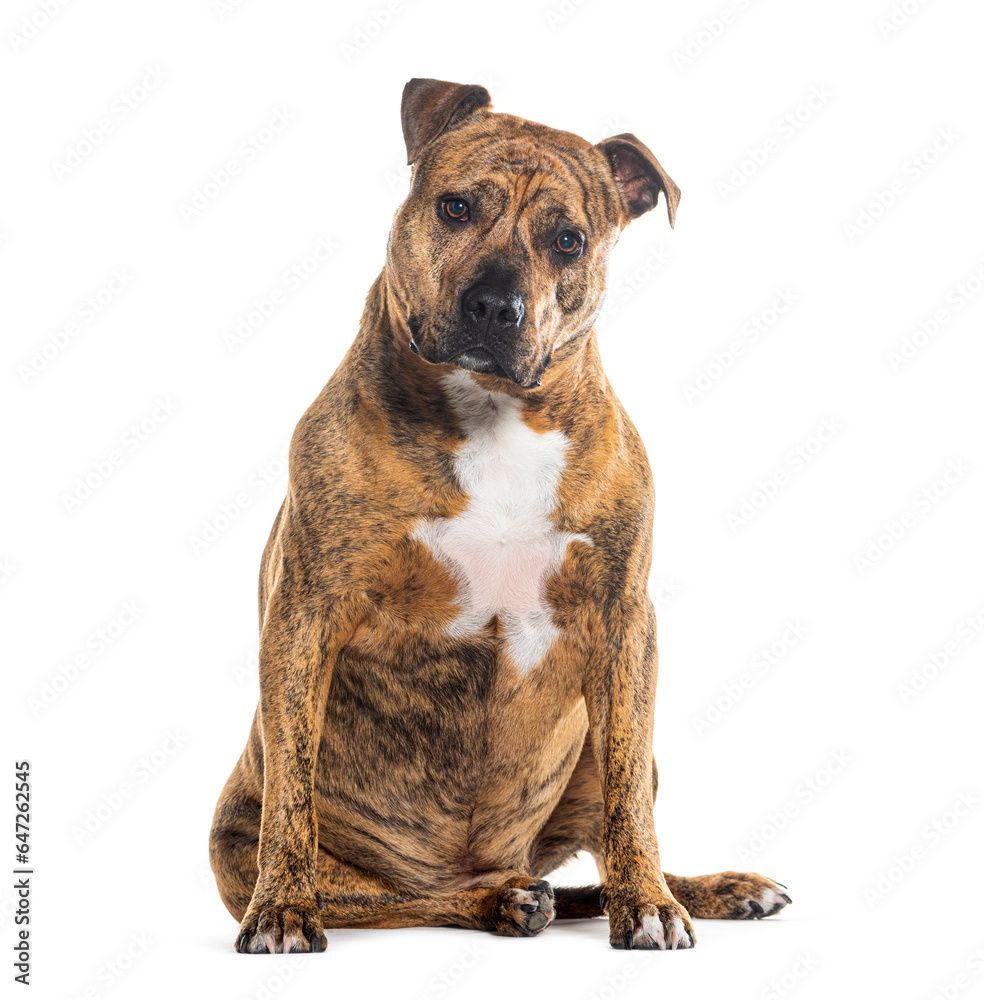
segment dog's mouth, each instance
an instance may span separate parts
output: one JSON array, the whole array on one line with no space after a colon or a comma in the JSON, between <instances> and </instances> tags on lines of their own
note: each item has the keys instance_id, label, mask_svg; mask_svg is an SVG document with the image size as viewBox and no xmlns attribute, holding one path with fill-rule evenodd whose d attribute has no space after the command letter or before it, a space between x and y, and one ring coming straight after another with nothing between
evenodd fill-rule
<instances>
[{"instance_id":1,"label":"dog's mouth","mask_svg":"<svg viewBox=\"0 0 984 1000\"><path fill-rule=\"evenodd\" d=\"M507 378L511 378L490 350L482 347L471 347L454 356L450 361L455 366L476 373L491 374Z\"/></svg>"},{"instance_id":2,"label":"dog's mouth","mask_svg":"<svg viewBox=\"0 0 984 1000\"><path fill-rule=\"evenodd\" d=\"M531 381L525 380L519 374L509 370L502 364L491 350L478 346L474 346L464 350L451 357L448 362L456 367L479 374L489 374L509 380L524 389L533 389L541 385L542 373Z\"/></svg>"},{"instance_id":3,"label":"dog's mouth","mask_svg":"<svg viewBox=\"0 0 984 1000\"><path fill-rule=\"evenodd\" d=\"M414 324L410 324L410 349L424 360L433 363L451 364L455 367L478 374L487 374L508 380L524 389L532 389L541 385L542 373L531 381L525 380L517 373L505 365L493 351L483 346L473 345L446 357L429 357L422 352L414 337Z\"/></svg>"}]
</instances>

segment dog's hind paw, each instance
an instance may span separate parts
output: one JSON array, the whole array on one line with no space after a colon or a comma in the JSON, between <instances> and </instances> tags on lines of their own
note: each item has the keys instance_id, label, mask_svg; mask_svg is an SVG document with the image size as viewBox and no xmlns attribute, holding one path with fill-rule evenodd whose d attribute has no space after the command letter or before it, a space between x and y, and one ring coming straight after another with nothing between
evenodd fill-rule
<instances>
[{"instance_id":1,"label":"dog's hind paw","mask_svg":"<svg viewBox=\"0 0 984 1000\"><path fill-rule=\"evenodd\" d=\"M536 879L513 880L499 889L492 905L490 927L495 933L507 936L533 936L543 931L555 916L553 889L548 882Z\"/></svg>"},{"instance_id":2,"label":"dog's hind paw","mask_svg":"<svg viewBox=\"0 0 984 1000\"><path fill-rule=\"evenodd\" d=\"M742 919L758 919L776 914L787 905L792 904L792 898L784 891L780 893L777 889L765 888L757 899L748 899L744 901L751 912Z\"/></svg>"},{"instance_id":3,"label":"dog's hind paw","mask_svg":"<svg viewBox=\"0 0 984 1000\"><path fill-rule=\"evenodd\" d=\"M698 918L741 919L760 919L777 913L793 901L783 885L759 874L728 871L715 874L690 878L667 875L667 880L675 897L685 904L691 915Z\"/></svg>"}]
</instances>

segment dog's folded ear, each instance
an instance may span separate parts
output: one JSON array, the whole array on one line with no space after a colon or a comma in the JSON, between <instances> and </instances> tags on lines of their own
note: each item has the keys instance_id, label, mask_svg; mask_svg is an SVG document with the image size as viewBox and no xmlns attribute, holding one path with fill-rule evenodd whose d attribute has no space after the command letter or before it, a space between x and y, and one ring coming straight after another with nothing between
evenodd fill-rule
<instances>
[{"instance_id":1,"label":"dog's folded ear","mask_svg":"<svg viewBox=\"0 0 984 1000\"><path fill-rule=\"evenodd\" d=\"M652 152L633 134L626 133L601 141L596 147L604 153L611 167L629 222L657 206L660 190L664 194L670 226L674 228L676 211L681 195L680 190L660 164Z\"/></svg>"},{"instance_id":2,"label":"dog's folded ear","mask_svg":"<svg viewBox=\"0 0 984 1000\"><path fill-rule=\"evenodd\" d=\"M481 109L491 109L491 98L487 89L480 85L466 85L424 78L413 78L405 85L402 96L401 111L402 127L407 149L408 165L416 162L425 148L447 129Z\"/></svg>"}]
</instances>

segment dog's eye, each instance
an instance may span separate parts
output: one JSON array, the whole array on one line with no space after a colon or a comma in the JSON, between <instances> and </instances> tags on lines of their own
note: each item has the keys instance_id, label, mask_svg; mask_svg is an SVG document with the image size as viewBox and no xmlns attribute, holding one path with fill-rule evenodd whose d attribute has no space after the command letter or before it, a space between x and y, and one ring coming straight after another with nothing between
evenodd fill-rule
<instances>
[{"instance_id":1,"label":"dog's eye","mask_svg":"<svg viewBox=\"0 0 984 1000\"><path fill-rule=\"evenodd\" d=\"M580 253L583 243L580 237L575 233L571 231L563 231L558 236L554 242L553 247L559 252L565 255L572 256Z\"/></svg>"},{"instance_id":2,"label":"dog's eye","mask_svg":"<svg viewBox=\"0 0 984 1000\"><path fill-rule=\"evenodd\" d=\"M453 198L444 200L443 207L445 215L450 219L457 222L466 221L469 217L469 206L464 200L456 198Z\"/></svg>"}]
</instances>

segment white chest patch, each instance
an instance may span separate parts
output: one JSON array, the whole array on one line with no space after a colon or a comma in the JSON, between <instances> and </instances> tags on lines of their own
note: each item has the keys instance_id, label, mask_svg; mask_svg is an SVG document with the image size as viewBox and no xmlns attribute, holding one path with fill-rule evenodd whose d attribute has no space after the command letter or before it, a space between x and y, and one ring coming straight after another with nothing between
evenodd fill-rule
<instances>
[{"instance_id":1,"label":"white chest patch","mask_svg":"<svg viewBox=\"0 0 984 1000\"><path fill-rule=\"evenodd\" d=\"M472 635L498 614L510 659L522 670L530 670L542 659L558 635L545 596L546 581L561 567L569 542L576 540L592 545L589 535L558 531L552 520L560 481L565 467L566 437L559 429L540 434L526 426L520 416L522 403L505 394L488 392L477 387L468 372L456 371L441 380L468 439L453 460L460 484L469 499L466 509L457 517L422 520L412 534L458 579L460 612L448 630L454 635Z\"/></svg>"}]
</instances>

